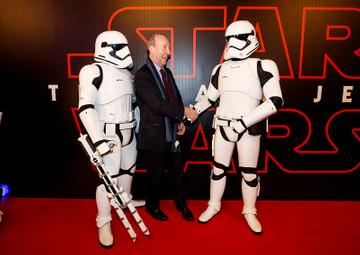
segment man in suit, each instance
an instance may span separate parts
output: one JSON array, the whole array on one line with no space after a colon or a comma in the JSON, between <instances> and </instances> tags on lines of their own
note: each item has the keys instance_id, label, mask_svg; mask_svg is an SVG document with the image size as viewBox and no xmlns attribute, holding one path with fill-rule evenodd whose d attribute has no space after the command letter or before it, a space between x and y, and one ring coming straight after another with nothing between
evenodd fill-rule
<instances>
[{"instance_id":1,"label":"man in suit","mask_svg":"<svg viewBox=\"0 0 360 255\"><path fill-rule=\"evenodd\" d=\"M188 107L184 108L181 96L171 71L165 66L170 56L170 45L166 36L159 34L154 34L149 39L147 43L148 57L145 64L135 73L135 85L137 101L140 111L140 122L138 136L138 149L142 151L144 163L147 170L147 180L146 211L154 218L158 220L164 221L168 219L167 215L160 209L161 183L162 174L167 170L174 182L172 186L175 192L175 204L177 209L181 212L184 219L189 221L193 221L193 215L186 204L186 198L183 181L184 177L181 167L181 163L180 146L177 137L183 135L185 131L185 126L183 122L184 113L189 118L196 119L197 113L192 109Z\"/></svg>"}]
</instances>

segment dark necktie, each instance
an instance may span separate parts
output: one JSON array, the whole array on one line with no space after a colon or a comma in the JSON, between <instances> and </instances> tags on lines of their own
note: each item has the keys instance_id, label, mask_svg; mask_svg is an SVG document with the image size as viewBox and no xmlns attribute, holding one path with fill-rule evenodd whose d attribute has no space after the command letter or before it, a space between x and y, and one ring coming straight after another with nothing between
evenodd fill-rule
<instances>
[{"instance_id":1,"label":"dark necktie","mask_svg":"<svg viewBox=\"0 0 360 255\"><path fill-rule=\"evenodd\" d=\"M166 75L164 69L160 69L161 74L164 86L167 96L167 97L169 101L170 102L174 101L174 95L171 87L166 77Z\"/></svg>"}]
</instances>

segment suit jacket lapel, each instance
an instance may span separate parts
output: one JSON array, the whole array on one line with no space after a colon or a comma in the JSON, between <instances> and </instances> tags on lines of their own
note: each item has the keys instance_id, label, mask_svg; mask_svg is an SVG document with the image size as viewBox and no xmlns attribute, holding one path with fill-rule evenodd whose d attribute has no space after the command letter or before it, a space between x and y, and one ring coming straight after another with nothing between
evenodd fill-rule
<instances>
[{"instance_id":1,"label":"suit jacket lapel","mask_svg":"<svg viewBox=\"0 0 360 255\"><path fill-rule=\"evenodd\" d=\"M146 64L147 66L151 72L153 76L157 86L161 94L161 97L164 99L166 99L164 88L162 84L162 82L160 76L159 76L157 71L154 65L150 59L148 58L147 57Z\"/></svg>"}]
</instances>

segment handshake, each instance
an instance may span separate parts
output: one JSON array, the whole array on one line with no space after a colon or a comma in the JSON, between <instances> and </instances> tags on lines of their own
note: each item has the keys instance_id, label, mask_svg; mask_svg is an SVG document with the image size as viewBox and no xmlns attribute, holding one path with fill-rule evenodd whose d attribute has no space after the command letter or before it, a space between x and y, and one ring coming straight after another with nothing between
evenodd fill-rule
<instances>
[{"instance_id":1,"label":"handshake","mask_svg":"<svg viewBox=\"0 0 360 255\"><path fill-rule=\"evenodd\" d=\"M194 122L198 117L199 113L196 111L192 105L191 105L184 107L184 119L189 120L187 121Z\"/></svg>"}]
</instances>

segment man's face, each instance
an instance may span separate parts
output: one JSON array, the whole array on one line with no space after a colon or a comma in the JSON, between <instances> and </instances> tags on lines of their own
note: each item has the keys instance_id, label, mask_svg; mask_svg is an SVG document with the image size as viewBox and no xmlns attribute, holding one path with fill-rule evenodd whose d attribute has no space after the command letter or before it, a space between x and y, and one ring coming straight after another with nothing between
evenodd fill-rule
<instances>
[{"instance_id":1,"label":"man's face","mask_svg":"<svg viewBox=\"0 0 360 255\"><path fill-rule=\"evenodd\" d=\"M155 43L149 47L150 55L149 55L151 60L161 68L166 65L168 58L169 60L170 54L170 44L168 40L165 36L161 35L156 35L154 39L155 41L154 40Z\"/></svg>"}]
</instances>

